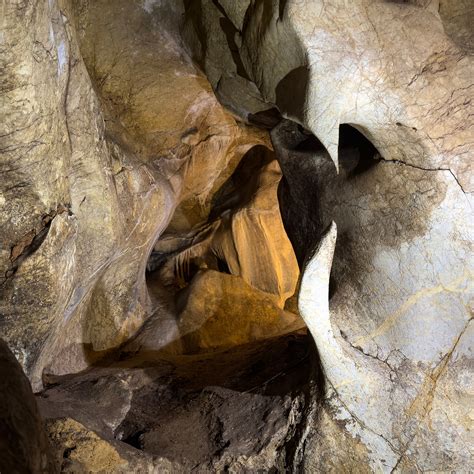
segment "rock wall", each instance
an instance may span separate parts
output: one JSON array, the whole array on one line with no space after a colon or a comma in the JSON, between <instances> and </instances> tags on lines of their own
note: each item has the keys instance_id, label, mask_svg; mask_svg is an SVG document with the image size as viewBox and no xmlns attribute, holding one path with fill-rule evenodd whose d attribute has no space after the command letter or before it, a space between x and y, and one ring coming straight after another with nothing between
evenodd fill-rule
<instances>
[{"instance_id":1,"label":"rock wall","mask_svg":"<svg viewBox=\"0 0 474 474\"><path fill-rule=\"evenodd\" d=\"M36 391L53 381L63 388L42 393L59 403L42 406L63 469L109 469L115 472L145 469L264 469L345 472L461 471L472 468L473 451L472 202L473 181L472 156L472 8L463 0L440 1L198 0L194 1L52 0L7 2L3 5L1 170L0 195L0 333L21 364ZM282 361L281 365L297 381L280 392L270 383L273 399L266 399L269 380L279 379L281 372L256 380L256 397L246 398L253 385L228 382L207 374L198 389L190 374L211 357L218 373L220 356L233 367L225 376L254 379L252 356L265 367L272 359L254 351L257 344L273 355L272 340L291 359L287 333L303 326L291 297L297 290L299 309L315 341L324 373L315 365L310 383ZM159 435L183 429L191 418L196 421L196 437L208 440L193 451L177 453ZM106 397L110 386L128 386L115 407L99 406L96 425L84 393L100 379L96 398ZM146 407L150 400L172 400L175 375L182 404L172 405L176 419L160 411L158 424ZM262 425L251 435L266 440L261 444L243 441L252 410ZM158 367L146 396L139 396L148 379L142 364ZM184 386L169 365L187 367ZM80 419L65 408L65 401L76 400ZM90 460L101 445L107 452L104 458ZM235 354L247 343L244 360L237 363ZM245 427L236 438L230 435L233 426ZM89 376L69 375L90 368ZM153 455L133 452L137 446ZM114 367L102 374L100 365Z\"/></svg>"},{"instance_id":2,"label":"rock wall","mask_svg":"<svg viewBox=\"0 0 474 474\"><path fill-rule=\"evenodd\" d=\"M53 450L48 441L38 407L29 382L17 360L4 341L0 340L0 372L2 379L0 390L0 463L2 471L15 473L20 472L53 473L59 472L53 456Z\"/></svg>"},{"instance_id":3,"label":"rock wall","mask_svg":"<svg viewBox=\"0 0 474 474\"><path fill-rule=\"evenodd\" d=\"M220 98L249 121L265 108L246 99L255 88L268 111L275 106L288 119L273 130L271 138L285 177L280 196L284 221L300 261L307 259L300 290L299 306L320 351L327 382L325 421L310 434L304 463L308 470L352 470L364 465L375 471L462 470L472 462L472 386L472 233L472 86L473 62L468 50L473 31L461 26L471 12L462 2L384 2L254 1L237 10L228 1L213 2L202 0L188 9L185 33L196 40L188 46L208 75ZM344 452L347 442L356 447L350 455L329 461L328 438L336 452ZM229 82L244 84L232 98L223 85ZM327 229L324 239L318 248L319 238Z\"/></svg>"},{"instance_id":4,"label":"rock wall","mask_svg":"<svg viewBox=\"0 0 474 474\"><path fill-rule=\"evenodd\" d=\"M206 78L199 72L173 36L172 21L167 32L160 29L145 7L127 2L59 3L18 5L6 6L5 73L3 153L2 208L2 279L1 320L2 333L25 368L35 388L41 387L41 374L44 368L53 373L66 373L83 369L101 354L120 345L138 330L153 309L145 283L145 267L155 242L163 231L185 232L206 221L214 194L226 180L246 151L255 144L269 145L268 134L238 122L219 105Z\"/></svg>"}]
</instances>

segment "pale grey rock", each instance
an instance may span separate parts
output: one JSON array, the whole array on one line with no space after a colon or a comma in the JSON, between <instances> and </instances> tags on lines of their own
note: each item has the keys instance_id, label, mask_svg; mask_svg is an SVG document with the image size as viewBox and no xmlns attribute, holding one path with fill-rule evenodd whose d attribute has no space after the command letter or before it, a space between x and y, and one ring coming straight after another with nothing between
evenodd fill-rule
<instances>
[{"instance_id":1,"label":"pale grey rock","mask_svg":"<svg viewBox=\"0 0 474 474\"><path fill-rule=\"evenodd\" d=\"M469 53L469 31L465 28L471 9L462 2L440 2L438 10L437 2L319 2L297 0L285 2L254 2L248 11L238 51L248 80L254 83L270 107L275 103L283 115L299 123L319 140L323 147L282 150L276 133L272 140L287 181L283 202L295 207L282 213L289 219L298 209L306 209L304 221L312 230L314 244L332 219L338 226L338 239L332 272L334 283L329 313L320 314L320 293L314 293L301 310L318 345L328 384L329 416L344 424L349 435L362 441L361 463L367 463L372 470L461 470L472 464L472 423L463 405L472 395L466 384L452 396L443 416L439 408L447 399L443 378L456 372L453 354L469 333L472 316L472 195L473 185L472 152L472 92L473 60ZM371 142L380 157L354 170L363 150L355 154L346 148L344 123L353 126ZM205 25L213 15L206 12L200 31L214 31L216 25ZM319 317L326 321L327 331L310 322ZM327 163L329 156L340 170L339 178ZM323 172L319 179L304 179L303 174ZM472 354L462 358L472 369ZM315 194L308 185L312 182L318 188ZM211 8L205 1L201 3L203 10ZM314 218L305 217L315 212L321 215ZM308 467L318 465L308 459Z\"/></svg>"},{"instance_id":2,"label":"pale grey rock","mask_svg":"<svg viewBox=\"0 0 474 474\"><path fill-rule=\"evenodd\" d=\"M126 341L127 351L160 350L178 336L174 310L146 288L145 270L149 254L164 230L184 241L209 219L214 195L232 174L242 156L255 144L271 147L266 132L259 132L240 121L271 129L282 117L288 118L272 132L273 146L284 176L279 193L283 219L303 270L299 306L317 344L325 374L325 402L321 408L316 393L304 429L282 424L282 411L261 457L253 454L263 446L250 443L245 460L230 454L232 469L288 469L274 453L287 437L293 441L292 467L314 472L363 472L460 471L473 469L472 237L472 76L472 8L464 1L331 1L287 0L165 2L103 0L96 2L11 2L4 5L2 116L2 173L0 200L1 329L36 389L41 387L43 370L58 375L84 369ZM116 412L105 415L111 406L84 404L84 393L61 383L67 394L61 408L84 406L82 420L87 439L110 438L131 408L130 391L108 373L104 391L114 390ZM170 424L175 432L185 426L188 413L199 426L199 438L207 433L199 409L205 398L195 404L184 404ZM142 440L151 449L166 449L156 429ZM212 440L193 453L200 462L221 445ZM286 416L301 419L303 410L285 398ZM241 395L228 402L243 409L254 402ZM254 400L257 406L273 407L281 401ZM211 87L237 119L221 108ZM223 455L212 466L230 468ZM200 65L208 79L193 65L190 57ZM217 398L226 391L210 389ZM101 423L91 422L89 410Z\"/></svg>"}]
</instances>

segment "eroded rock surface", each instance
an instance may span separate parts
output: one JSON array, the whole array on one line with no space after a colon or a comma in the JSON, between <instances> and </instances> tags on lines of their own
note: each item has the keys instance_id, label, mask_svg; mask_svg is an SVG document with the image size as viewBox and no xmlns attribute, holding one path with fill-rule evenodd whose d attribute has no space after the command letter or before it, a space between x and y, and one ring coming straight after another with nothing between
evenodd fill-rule
<instances>
[{"instance_id":1,"label":"eroded rock surface","mask_svg":"<svg viewBox=\"0 0 474 474\"><path fill-rule=\"evenodd\" d=\"M310 274L303 276L299 306L320 350L328 386L326 415L338 422L321 424L328 434L316 436L314 449L308 441L307 469L322 469L331 465L350 470L364 464L375 470L462 470L472 462L472 417L464 408L467 399L472 406L472 383L458 384L455 397L448 387L461 373L472 372L472 298L472 86L473 64L469 51L472 32L462 26L472 10L462 2L350 2L251 2L238 13L223 2L202 1L187 10L186 34L196 40L188 46L207 73L218 94L246 119L252 122L265 108L246 99L255 87L259 98L268 104L266 119L273 105L295 123L281 123L272 133L273 145L285 176L279 195L285 224L300 262L309 257L322 234L334 220L324 255L316 256ZM360 444L343 464L333 464L317 452L331 436L342 452L346 443ZM232 97L223 85L232 82L241 84ZM209 40L218 33L228 41Z\"/></svg>"},{"instance_id":2,"label":"eroded rock surface","mask_svg":"<svg viewBox=\"0 0 474 474\"><path fill-rule=\"evenodd\" d=\"M304 323L298 315L281 310L274 299L263 292L253 288L238 277L220 273L210 270L195 276L181 303L184 307L179 316L178 326L185 352L195 352L243 344L291 332L304 327Z\"/></svg>"},{"instance_id":3,"label":"eroded rock surface","mask_svg":"<svg viewBox=\"0 0 474 474\"><path fill-rule=\"evenodd\" d=\"M308 380L311 350L307 336L297 333L208 354L176 356L157 351L141 351L138 355L122 354L123 361L103 368L94 368L83 374L50 378L51 387L40 394L38 400L50 434L59 450L74 449L65 456L65 467L69 469L78 465L85 471L101 465L121 473L140 465L177 472L220 470L238 471L277 468L282 471L292 464L295 450L292 445L295 433L304 422L303 412L307 406ZM102 452L99 457L91 456L95 449ZM127 444L133 447L131 451L126 449Z\"/></svg>"},{"instance_id":4,"label":"eroded rock surface","mask_svg":"<svg viewBox=\"0 0 474 474\"><path fill-rule=\"evenodd\" d=\"M111 0L85 1L52 0L48 2L7 2L3 5L0 218L0 330L37 392L47 385L38 398L62 471L185 472L192 470L346 472L462 471L474 469L472 278L472 190L472 7L464 0L415 1L213 0ZM318 349L308 354L305 336L284 334L302 327L298 306Z\"/></svg>"},{"instance_id":5,"label":"eroded rock surface","mask_svg":"<svg viewBox=\"0 0 474 474\"><path fill-rule=\"evenodd\" d=\"M17 9L12 3L6 10L7 25L4 42L12 47L5 59L8 85L4 98L3 166L6 179L2 181L2 275L2 332L30 376L35 388L40 387L43 367L57 374L83 369L100 353L115 348L135 333L152 310L145 282L145 268L152 246L165 228L188 230L207 218L212 194L225 182L246 150L254 144L269 142L261 132L239 124L218 104L207 81L169 34L161 33L140 3L97 2L91 6L55 2ZM111 13L115 8L127 14ZM100 24L107 17L107 26Z\"/></svg>"},{"instance_id":6,"label":"eroded rock surface","mask_svg":"<svg viewBox=\"0 0 474 474\"><path fill-rule=\"evenodd\" d=\"M223 185L214 196L208 222L186 233L179 233L173 228L166 231L155 246L149 267L159 267L163 282L168 283L178 282L181 286L185 286L199 269L213 269L227 272L240 277L248 284L274 297L277 304L283 307L286 300L295 293L299 272L294 251L283 226L277 195L278 186L282 177L280 167L271 151L262 146L256 146L247 152L232 175Z\"/></svg>"},{"instance_id":7,"label":"eroded rock surface","mask_svg":"<svg viewBox=\"0 0 474 474\"><path fill-rule=\"evenodd\" d=\"M0 465L2 472L19 473L25 472L44 473L54 473L59 472L57 465L54 461L52 448L49 443L46 434L30 384L20 365L4 341L0 339L0 374L1 378L0 387Z\"/></svg>"}]
</instances>

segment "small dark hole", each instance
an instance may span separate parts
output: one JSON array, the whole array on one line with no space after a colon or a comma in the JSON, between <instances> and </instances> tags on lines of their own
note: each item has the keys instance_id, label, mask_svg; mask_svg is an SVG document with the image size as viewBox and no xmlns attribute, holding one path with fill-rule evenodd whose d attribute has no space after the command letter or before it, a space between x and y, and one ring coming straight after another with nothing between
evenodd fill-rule
<instances>
[{"instance_id":1,"label":"small dark hole","mask_svg":"<svg viewBox=\"0 0 474 474\"><path fill-rule=\"evenodd\" d=\"M73 451L77 448L76 447L72 447L70 448L66 448L63 453L63 457L64 459L68 459Z\"/></svg>"},{"instance_id":2,"label":"small dark hole","mask_svg":"<svg viewBox=\"0 0 474 474\"><path fill-rule=\"evenodd\" d=\"M340 165L348 171L348 177L353 177L361 174L369 170L380 162L381 157L378 151L372 143L360 131L348 124L341 124L339 131L339 148L338 152Z\"/></svg>"},{"instance_id":3,"label":"small dark hole","mask_svg":"<svg viewBox=\"0 0 474 474\"><path fill-rule=\"evenodd\" d=\"M224 273L230 274L231 273L227 263L225 260L218 258L217 259L217 265L219 272Z\"/></svg>"},{"instance_id":4,"label":"small dark hole","mask_svg":"<svg viewBox=\"0 0 474 474\"><path fill-rule=\"evenodd\" d=\"M122 442L141 450L143 449L143 435L145 432L143 429L132 434L126 438L122 439Z\"/></svg>"}]
</instances>

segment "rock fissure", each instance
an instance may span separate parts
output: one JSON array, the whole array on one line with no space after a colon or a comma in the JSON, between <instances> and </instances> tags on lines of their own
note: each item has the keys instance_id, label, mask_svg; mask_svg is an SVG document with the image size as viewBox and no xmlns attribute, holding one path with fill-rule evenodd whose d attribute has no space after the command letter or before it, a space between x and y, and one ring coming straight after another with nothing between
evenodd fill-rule
<instances>
[{"instance_id":1,"label":"rock fissure","mask_svg":"<svg viewBox=\"0 0 474 474\"><path fill-rule=\"evenodd\" d=\"M404 456L400 452L400 450L394 446L390 440L389 440L383 435L377 432L365 424L358 416L354 414L342 400L335 387L329 381L329 384L331 387L338 400L350 416L363 430L367 430L383 440L388 445L391 450L399 456ZM398 438L396 441L399 442Z\"/></svg>"},{"instance_id":2,"label":"rock fissure","mask_svg":"<svg viewBox=\"0 0 474 474\"><path fill-rule=\"evenodd\" d=\"M362 354L366 356L374 359L380 362L386 366L390 372L392 372L396 373L396 369L390 365L387 361L389 357L388 355L386 359L382 359L377 356L363 350L364 349L360 346L351 342L348 336L342 331L340 331L341 336L345 341L349 343L349 345Z\"/></svg>"},{"instance_id":3,"label":"rock fissure","mask_svg":"<svg viewBox=\"0 0 474 474\"><path fill-rule=\"evenodd\" d=\"M472 385L472 174L473 59L472 10L464 0L427 1L326 0L322 5L306 0L60 0L5 3L0 63L2 101L0 207L0 338L0 380L0 423L9 433L0 433L0 471L51 472L362 472L461 471L471 469Z\"/></svg>"},{"instance_id":4,"label":"rock fissure","mask_svg":"<svg viewBox=\"0 0 474 474\"><path fill-rule=\"evenodd\" d=\"M395 163L424 171L433 172L442 171L446 171L450 173L463 193L466 194L469 192L465 191L459 180L453 171L449 168L428 168L419 166L397 159L386 159L379 156L379 160L388 163Z\"/></svg>"}]
</instances>

